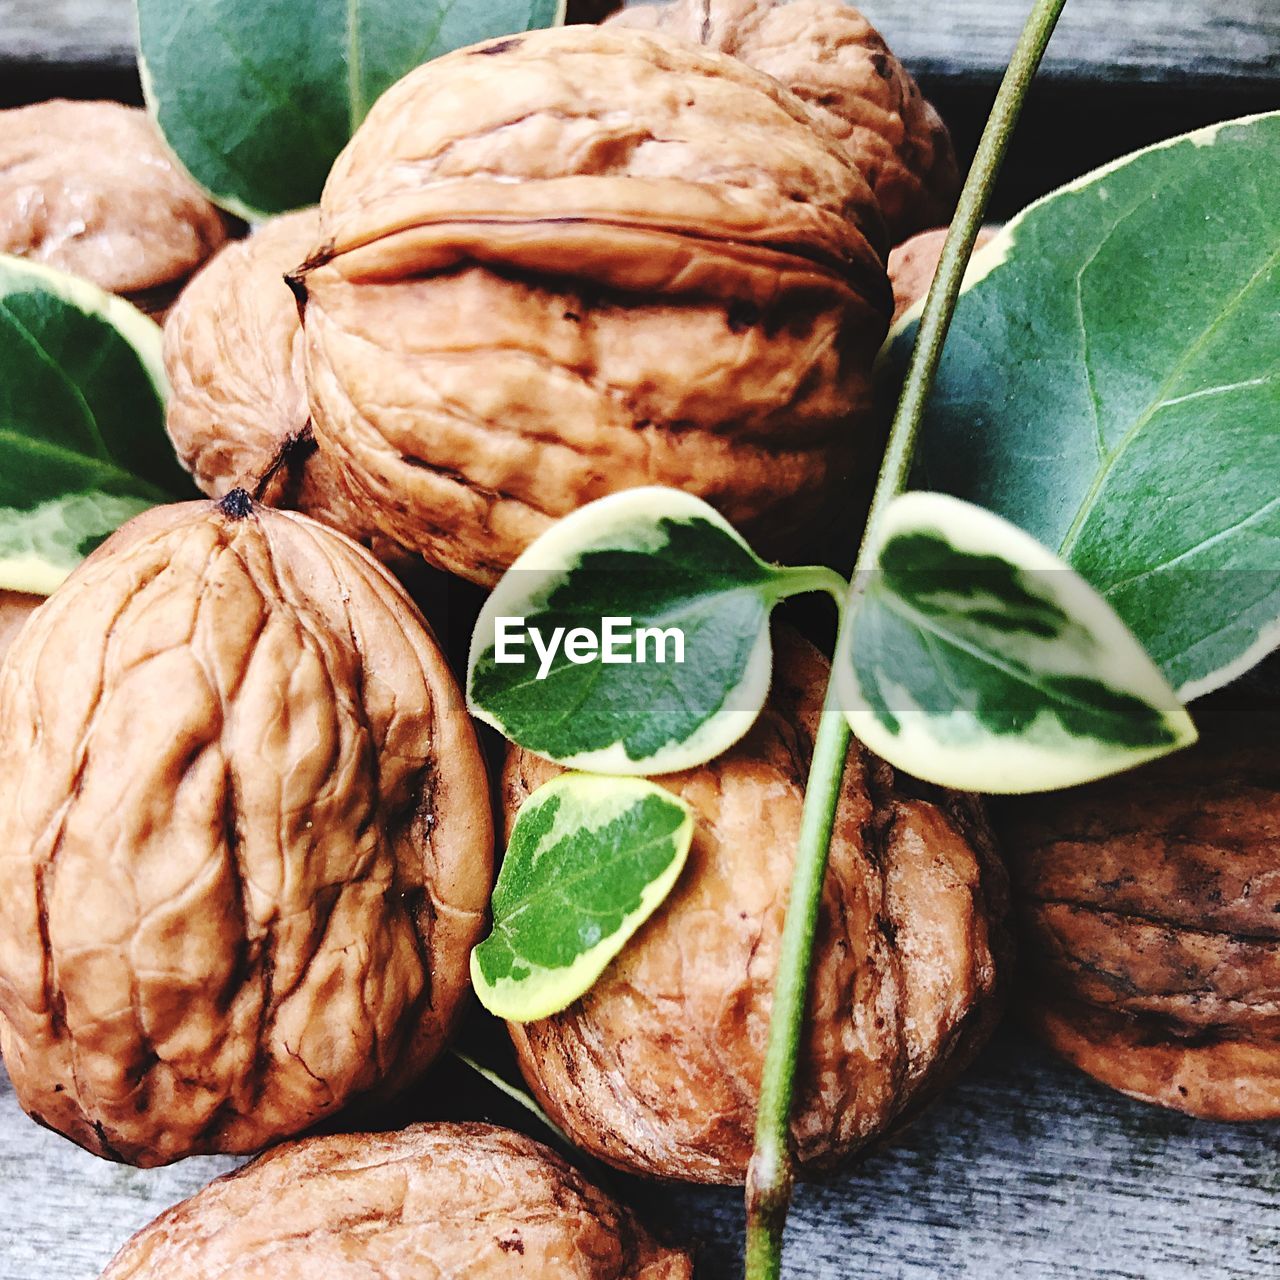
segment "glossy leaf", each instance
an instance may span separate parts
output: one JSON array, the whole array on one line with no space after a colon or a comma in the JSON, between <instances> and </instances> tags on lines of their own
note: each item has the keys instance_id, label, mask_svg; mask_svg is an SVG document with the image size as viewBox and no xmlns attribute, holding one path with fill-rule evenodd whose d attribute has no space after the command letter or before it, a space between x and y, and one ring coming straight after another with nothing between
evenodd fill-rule
<instances>
[{"instance_id":1,"label":"glossy leaf","mask_svg":"<svg viewBox=\"0 0 1280 1280\"><path fill-rule=\"evenodd\" d=\"M508 1020L529 1021L555 1014L583 994L671 890L686 860L694 831L693 815L679 798L652 783L637 779L568 774L539 787L525 802L517 816L492 901L493 932L471 952L471 974L480 1001L490 1012Z\"/></svg>"},{"instance_id":2,"label":"glossy leaf","mask_svg":"<svg viewBox=\"0 0 1280 1280\"><path fill-rule=\"evenodd\" d=\"M192 492L190 481L177 463L164 426L165 381L161 362L161 329L131 305L75 277L18 258L0 257L0 588L42 594L52 591L83 557L119 525L142 510Z\"/></svg>"},{"instance_id":3,"label":"glossy leaf","mask_svg":"<svg viewBox=\"0 0 1280 1280\"><path fill-rule=\"evenodd\" d=\"M1226 682L1280 643L1280 120L1272 114L1209 128L1138 153L1052 194L1016 218L971 263L923 430L914 484L965 498L1011 519L1080 571L1115 606L1185 700ZM910 315L888 350L892 363L905 365L915 331Z\"/></svg>"},{"instance_id":4,"label":"glossy leaf","mask_svg":"<svg viewBox=\"0 0 1280 1280\"><path fill-rule=\"evenodd\" d=\"M1194 742L1195 728L1161 674L1108 604L1079 576L1022 531L993 514L943 494L911 493L894 500L878 523L874 570L857 587L837 667L837 691L856 737L899 768L938 785L995 794L1056 789L1100 778Z\"/></svg>"},{"instance_id":5,"label":"glossy leaf","mask_svg":"<svg viewBox=\"0 0 1280 1280\"><path fill-rule=\"evenodd\" d=\"M844 581L826 569L781 569L763 563L724 519L707 504L678 490L652 487L628 490L590 504L558 522L519 557L487 601L473 634L467 692L472 713L530 751L576 768L616 774L656 774L696 766L723 752L747 731L765 703L771 670L770 611L783 597L817 588L843 595ZM606 625L627 637L606 647ZM524 639L504 643L504 627Z\"/></svg>"},{"instance_id":6,"label":"glossy leaf","mask_svg":"<svg viewBox=\"0 0 1280 1280\"><path fill-rule=\"evenodd\" d=\"M499 35L553 25L564 19L564 0L487 0L477 4L452 0L142 0L137 0L141 65L147 99L169 143L194 177L219 203L245 216L258 216L316 204L332 162L383 91L416 66L455 49Z\"/></svg>"}]
</instances>

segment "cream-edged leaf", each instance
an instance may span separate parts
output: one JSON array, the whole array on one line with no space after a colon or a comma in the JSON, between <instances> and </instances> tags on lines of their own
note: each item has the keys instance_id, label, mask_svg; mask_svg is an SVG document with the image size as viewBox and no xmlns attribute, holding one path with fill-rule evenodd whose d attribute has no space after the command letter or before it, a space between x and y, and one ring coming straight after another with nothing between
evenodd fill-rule
<instances>
[{"instance_id":1,"label":"cream-edged leaf","mask_svg":"<svg viewBox=\"0 0 1280 1280\"><path fill-rule=\"evenodd\" d=\"M546 1017L568 1006L588 989L674 886L686 859L695 829L692 813L679 797L643 779L567 774L545 784L526 799L517 816L492 900L493 929L471 953L471 974L480 1002L494 1015L520 1023Z\"/></svg>"},{"instance_id":2,"label":"cream-edged leaf","mask_svg":"<svg viewBox=\"0 0 1280 1280\"><path fill-rule=\"evenodd\" d=\"M0 588L42 594L52 591L89 551L126 520L148 507L193 493L190 481L177 462L164 427L165 384L159 327L134 307L79 278L21 258L0 256Z\"/></svg>"},{"instance_id":3,"label":"cream-edged leaf","mask_svg":"<svg viewBox=\"0 0 1280 1280\"><path fill-rule=\"evenodd\" d=\"M878 524L872 570L856 584L837 668L837 691L854 732L868 747L907 772L942 786L992 793L1018 793L1067 787L1123 770L1194 742L1195 728L1164 677L1111 607L1085 580L1019 528L989 512L947 495L915 492L894 500Z\"/></svg>"},{"instance_id":4,"label":"cream-edged leaf","mask_svg":"<svg viewBox=\"0 0 1280 1280\"><path fill-rule=\"evenodd\" d=\"M779 568L764 563L714 508L691 495L669 488L645 486L595 501L560 521L532 544L501 579L480 615L472 640L467 695L473 714L528 750L574 768L617 774L657 774L695 767L720 754L746 733L764 705L771 673L770 611L785 596L816 589L842 594L844 581L828 570Z\"/></svg>"}]
</instances>

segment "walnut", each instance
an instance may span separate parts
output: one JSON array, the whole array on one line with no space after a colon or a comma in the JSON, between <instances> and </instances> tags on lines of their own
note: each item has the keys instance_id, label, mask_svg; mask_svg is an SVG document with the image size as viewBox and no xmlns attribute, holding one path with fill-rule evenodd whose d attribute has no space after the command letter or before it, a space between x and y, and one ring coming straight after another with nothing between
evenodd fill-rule
<instances>
[{"instance_id":1,"label":"walnut","mask_svg":"<svg viewBox=\"0 0 1280 1280\"><path fill-rule=\"evenodd\" d=\"M150 510L117 531L36 613L0 666L0 847L0 1045L20 1103L35 1118L104 1157L150 1166L198 1152L248 1152L303 1129L361 1095L390 1093L420 1073L450 1032L468 985L467 956L481 930L491 877L491 822L484 768L459 689L417 611L389 573L355 544L306 517L255 506L238 490L218 504L203 501Z\"/></svg>"},{"instance_id":2,"label":"walnut","mask_svg":"<svg viewBox=\"0 0 1280 1280\"><path fill-rule=\"evenodd\" d=\"M948 230L945 226L919 233L893 249L888 257L888 272L894 295L894 324L918 301L926 296L934 278ZM975 253L991 240L997 232L997 227L982 227L979 231L974 248Z\"/></svg>"},{"instance_id":3,"label":"walnut","mask_svg":"<svg viewBox=\"0 0 1280 1280\"><path fill-rule=\"evenodd\" d=\"M24 593L0 589L0 660L30 615L43 601L43 597Z\"/></svg>"},{"instance_id":4,"label":"walnut","mask_svg":"<svg viewBox=\"0 0 1280 1280\"><path fill-rule=\"evenodd\" d=\"M1027 1015L1055 1049L1088 1074L1132 1096L1199 1116L1227 1120L1280 1119L1280 766L1275 753L1280 708L1262 703L1196 710L1203 738L1197 746L1122 777L1061 793L1005 804L1000 812L1029 972L1024 1004Z\"/></svg>"},{"instance_id":5,"label":"walnut","mask_svg":"<svg viewBox=\"0 0 1280 1280\"><path fill-rule=\"evenodd\" d=\"M56 100L0 112L0 251L27 257L86 278L106 290L123 295L152 313L164 311L190 274L228 237L228 223L171 155L146 112L107 101L84 102Z\"/></svg>"},{"instance_id":6,"label":"walnut","mask_svg":"<svg viewBox=\"0 0 1280 1280\"><path fill-rule=\"evenodd\" d=\"M273 219L260 226L248 239L226 245L194 276L167 317L164 334L165 367L171 387L166 424L180 459L204 492L219 498L238 486L251 490L275 469L274 478L261 495L269 504L300 510L372 546L382 559L393 562L402 553L381 538L350 497L331 463L311 443L298 306L284 278L309 252L319 231L318 210L310 209Z\"/></svg>"},{"instance_id":7,"label":"walnut","mask_svg":"<svg viewBox=\"0 0 1280 1280\"><path fill-rule=\"evenodd\" d=\"M381 1276L403 1280L432 1280L454 1276L477 1280L546 1276L562 1280L686 1280L694 1274L687 1255L659 1245L629 1212L617 1205L547 1148L518 1133L483 1124L419 1124L397 1133L330 1136L293 1142L266 1155L166 1212L126 1243L100 1280L158 1280L180 1274L184 1280L222 1280L231 1275L283 1280L309 1275L331 1279Z\"/></svg>"},{"instance_id":8,"label":"walnut","mask_svg":"<svg viewBox=\"0 0 1280 1280\"><path fill-rule=\"evenodd\" d=\"M743 742L708 766L658 780L693 806L699 822L687 865L673 893L586 995L559 1015L510 1029L524 1075L548 1112L580 1146L614 1165L645 1174L713 1183L742 1183L750 1155L778 951L807 775L829 664L798 636L781 635L773 691L763 716ZM811 1169L830 1166L896 1125L968 1061L993 1025L1002 984L1004 885L978 810L964 797L922 799L914 785L855 744L844 781L823 901L793 1127L798 1158ZM525 795L559 771L536 757L513 750L503 782L508 824Z\"/></svg>"},{"instance_id":9,"label":"walnut","mask_svg":"<svg viewBox=\"0 0 1280 1280\"><path fill-rule=\"evenodd\" d=\"M554 520L607 493L654 482L685 488L713 502L769 555L815 539L846 506L853 475L870 469L881 439L871 404L871 367L891 310L873 196L844 151L815 128L805 106L743 63L645 33L578 26L514 36L455 53L412 72L380 99L335 165L322 196L322 243L301 273L310 401L316 439L386 534L464 578L491 583Z\"/></svg>"},{"instance_id":10,"label":"walnut","mask_svg":"<svg viewBox=\"0 0 1280 1280\"><path fill-rule=\"evenodd\" d=\"M875 192L894 244L916 231L949 220L959 188L959 175L949 134L934 108L924 99L914 81L859 10L841 0L676 0L669 5L629 7L605 24L657 30L734 56L769 74L806 102L833 136L845 145Z\"/></svg>"}]
</instances>

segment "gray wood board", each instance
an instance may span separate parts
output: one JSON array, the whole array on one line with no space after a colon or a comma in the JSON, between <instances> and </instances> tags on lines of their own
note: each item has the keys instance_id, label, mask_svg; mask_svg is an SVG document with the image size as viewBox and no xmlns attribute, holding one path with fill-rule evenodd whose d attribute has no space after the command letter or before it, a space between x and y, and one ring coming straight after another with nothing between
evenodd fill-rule
<instances>
[{"instance_id":1,"label":"gray wood board","mask_svg":"<svg viewBox=\"0 0 1280 1280\"><path fill-rule=\"evenodd\" d=\"M1275 0L1071 0L1044 64L1046 75L1095 80L1201 82L1227 78L1256 85L1280 77L1280 4ZM877 23L896 52L917 74L948 78L989 78L1000 73L1031 0L867 0L860 6ZM0 0L0 62L48 61L64 64L125 65L134 59L132 0Z\"/></svg>"},{"instance_id":2,"label":"gray wood board","mask_svg":"<svg viewBox=\"0 0 1280 1280\"><path fill-rule=\"evenodd\" d=\"M1004 1029L977 1065L893 1146L824 1184L801 1187L791 1221L784 1274L791 1280L1093 1280L1273 1280L1280 1277L1280 1125L1224 1125L1197 1121L1133 1102L1075 1074L1013 1028ZM139 1171L103 1162L28 1121L0 1076L0 1280L91 1280L129 1233L236 1162L229 1159L195 1159L161 1170ZM611 1177L610 1189L637 1208L650 1223L698 1248L700 1280L730 1280L740 1268L741 1196L735 1190L670 1187Z\"/></svg>"}]
</instances>

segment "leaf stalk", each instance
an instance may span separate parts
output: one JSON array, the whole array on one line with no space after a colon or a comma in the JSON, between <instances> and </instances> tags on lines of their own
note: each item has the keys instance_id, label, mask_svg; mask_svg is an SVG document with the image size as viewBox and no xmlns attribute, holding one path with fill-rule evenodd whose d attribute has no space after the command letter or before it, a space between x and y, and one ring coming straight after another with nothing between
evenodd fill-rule
<instances>
[{"instance_id":1,"label":"leaf stalk","mask_svg":"<svg viewBox=\"0 0 1280 1280\"><path fill-rule=\"evenodd\" d=\"M755 1146L747 1177L746 1280L777 1280L781 1273L782 1240L796 1172L789 1134L796 1070L806 1009L813 948L830 843L851 734L847 720L836 698L833 664L810 767L788 909L781 942L757 1118ZM837 655L848 642L849 624L857 599L874 566L875 531L885 509L906 487L923 417L968 263L997 176L1028 91L1067 0L1036 0L1015 48L975 154L921 316L916 342L893 424L855 567L853 590L846 601L836 639Z\"/></svg>"}]
</instances>

